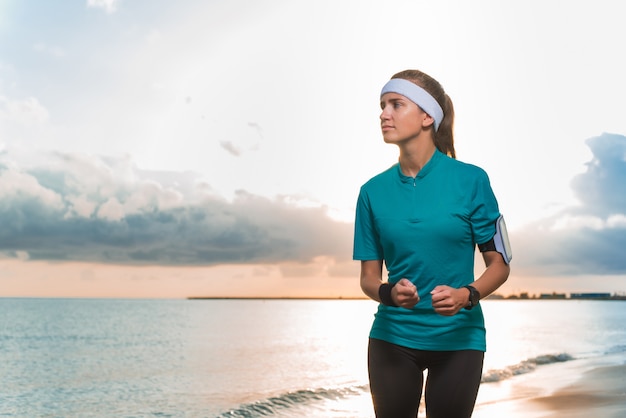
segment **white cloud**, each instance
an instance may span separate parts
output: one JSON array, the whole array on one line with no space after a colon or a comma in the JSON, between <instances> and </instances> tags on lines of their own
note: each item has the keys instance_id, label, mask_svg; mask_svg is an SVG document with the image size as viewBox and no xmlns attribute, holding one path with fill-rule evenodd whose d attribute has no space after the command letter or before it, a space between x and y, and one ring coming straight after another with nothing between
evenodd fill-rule
<instances>
[{"instance_id":1,"label":"white cloud","mask_svg":"<svg viewBox=\"0 0 626 418\"><path fill-rule=\"evenodd\" d=\"M0 120L7 122L12 122L25 125L36 124L42 124L48 121L49 117L49 112L36 98L30 97L19 100L13 100L3 96L0 96Z\"/></svg>"},{"instance_id":2,"label":"white cloud","mask_svg":"<svg viewBox=\"0 0 626 418\"><path fill-rule=\"evenodd\" d=\"M117 10L117 6L119 2L119 0L87 0L87 6L90 7L96 8L100 8L104 10L108 13L113 13Z\"/></svg>"},{"instance_id":3,"label":"white cloud","mask_svg":"<svg viewBox=\"0 0 626 418\"><path fill-rule=\"evenodd\" d=\"M105 203L101 205L97 212L97 216L102 219L110 221L119 221L123 219L126 215L126 214L122 205L115 197L110 197Z\"/></svg>"},{"instance_id":4,"label":"white cloud","mask_svg":"<svg viewBox=\"0 0 626 418\"><path fill-rule=\"evenodd\" d=\"M605 227L605 222L601 218L589 215L578 216L564 215L557 219L550 229L554 231L563 230L578 230L587 229L600 230Z\"/></svg>"},{"instance_id":5,"label":"white cloud","mask_svg":"<svg viewBox=\"0 0 626 418\"><path fill-rule=\"evenodd\" d=\"M97 206L96 202L92 201L86 196L66 196L66 200L69 206L68 211L64 217L67 218L74 216L88 218L93 215L95 210Z\"/></svg>"},{"instance_id":6,"label":"white cloud","mask_svg":"<svg viewBox=\"0 0 626 418\"><path fill-rule=\"evenodd\" d=\"M616 214L609 216L609 217L606 222L607 227L610 228L626 228L626 214Z\"/></svg>"},{"instance_id":7,"label":"white cloud","mask_svg":"<svg viewBox=\"0 0 626 418\"><path fill-rule=\"evenodd\" d=\"M30 258L28 253L24 251L17 251L15 252L17 260L18 259L24 261L28 260Z\"/></svg>"},{"instance_id":8,"label":"white cloud","mask_svg":"<svg viewBox=\"0 0 626 418\"><path fill-rule=\"evenodd\" d=\"M17 200L32 199L39 201L45 206L60 211L63 207L63 202L61 196L55 192L41 185L37 179L30 174L13 169L6 169L0 173L0 200L4 201L4 205L9 205L8 202Z\"/></svg>"},{"instance_id":9,"label":"white cloud","mask_svg":"<svg viewBox=\"0 0 626 418\"><path fill-rule=\"evenodd\" d=\"M565 214L556 218L554 224L548 229L552 231L567 230L572 231L580 231L588 229L599 231L605 229L609 229L626 228L626 216L623 214L618 214L612 215L605 219L597 216L589 215L577 215Z\"/></svg>"},{"instance_id":10,"label":"white cloud","mask_svg":"<svg viewBox=\"0 0 626 418\"><path fill-rule=\"evenodd\" d=\"M22 261L28 261L30 258L29 253L25 251L21 251L17 250L19 251L0 251L0 259L4 260L9 259L16 259Z\"/></svg>"},{"instance_id":11,"label":"white cloud","mask_svg":"<svg viewBox=\"0 0 626 418\"><path fill-rule=\"evenodd\" d=\"M151 180L143 180L136 185L136 191L129 196L126 201L125 206L127 213L138 213L145 210L167 210L179 207L184 204L184 197L182 193L170 187L164 187L160 184Z\"/></svg>"}]
</instances>

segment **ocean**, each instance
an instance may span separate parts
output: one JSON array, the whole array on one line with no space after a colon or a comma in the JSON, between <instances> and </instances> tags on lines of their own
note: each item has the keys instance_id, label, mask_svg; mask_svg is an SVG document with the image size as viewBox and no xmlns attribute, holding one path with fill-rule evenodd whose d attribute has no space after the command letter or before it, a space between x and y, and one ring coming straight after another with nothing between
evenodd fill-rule
<instances>
[{"instance_id":1,"label":"ocean","mask_svg":"<svg viewBox=\"0 0 626 418\"><path fill-rule=\"evenodd\" d=\"M368 390L366 360L367 336L377 304L368 300L267 300L259 299L165 300L0 298L0 417L288 417L361 418L374 416ZM481 303L485 312L488 338L483 380L474 416L480 418L481 406L519 395L511 392L509 383L521 378L536 382L547 391L554 386L575 380L585 368L600 364L626 364L626 301L552 300L486 300Z\"/></svg>"}]
</instances>

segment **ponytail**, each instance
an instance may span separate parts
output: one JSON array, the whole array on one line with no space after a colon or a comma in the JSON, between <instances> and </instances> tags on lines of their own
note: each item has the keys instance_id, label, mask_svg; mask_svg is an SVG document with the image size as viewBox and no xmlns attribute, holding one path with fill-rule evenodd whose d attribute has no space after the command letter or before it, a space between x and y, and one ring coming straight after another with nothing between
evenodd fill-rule
<instances>
[{"instance_id":1,"label":"ponytail","mask_svg":"<svg viewBox=\"0 0 626 418\"><path fill-rule=\"evenodd\" d=\"M436 132L434 132L434 139L435 145L439 151L453 158L456 158L456 154L454 146L453 128L454 120L454 108L450 97L444 93L444 102L442 106L444 113L444 117L441 124Z\"/></svg>"}]
</instances>

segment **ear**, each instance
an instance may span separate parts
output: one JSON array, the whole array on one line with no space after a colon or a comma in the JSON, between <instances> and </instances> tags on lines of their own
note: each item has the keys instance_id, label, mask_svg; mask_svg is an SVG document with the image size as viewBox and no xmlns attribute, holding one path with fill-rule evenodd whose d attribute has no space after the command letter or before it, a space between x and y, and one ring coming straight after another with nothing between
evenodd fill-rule
<instances>
[{"instance_id":1,"label":"ear","mask_svg":"<svg viewBox=\"0 0 626 418\"><path fill-rule=\"evenodd\" d=\"M428 114L424 112L423 116L422 125L423 128L427 128L431 126L434 128L434 118L433 118Z\"/></svg>"}]
</instances>

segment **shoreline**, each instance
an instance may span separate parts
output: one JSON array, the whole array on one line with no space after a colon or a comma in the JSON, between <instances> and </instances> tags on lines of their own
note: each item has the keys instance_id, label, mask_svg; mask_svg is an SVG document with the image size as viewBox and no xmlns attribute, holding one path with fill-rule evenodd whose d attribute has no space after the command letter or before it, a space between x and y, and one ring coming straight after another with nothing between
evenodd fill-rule
<instances>
[{"instance_id":1,"label":"shoreline","mask_svg":"<svg viewBox=\"0 0 626 418\"><path fill-rule=\"evenodd\" d=\"M584 372L577 382L557 390L549 396L539 397L532 399L533 403L544 406L551 413L550 417L565 416L573 418L580 418L593 416L606 418L626 416L626 364L616 366L604 366Z\"/></svg>"},{"instance_id":2,"label":"shoreline","mask_svg":"<svg viewBox=\"0 0 626 418\"><path fill-rule=\"evenodd\" d=\"M556 365L513 380L509 383L490 391L492 395L491 399L478 403L473 418L490 418L494 416L505 416L509 418L557 418L561 417L578 418L600 417L605 418L620 418L626 416L626 364L622 362L618 364L597 364L584 362L574 365Z\"/></svg>"}]
</instances>

